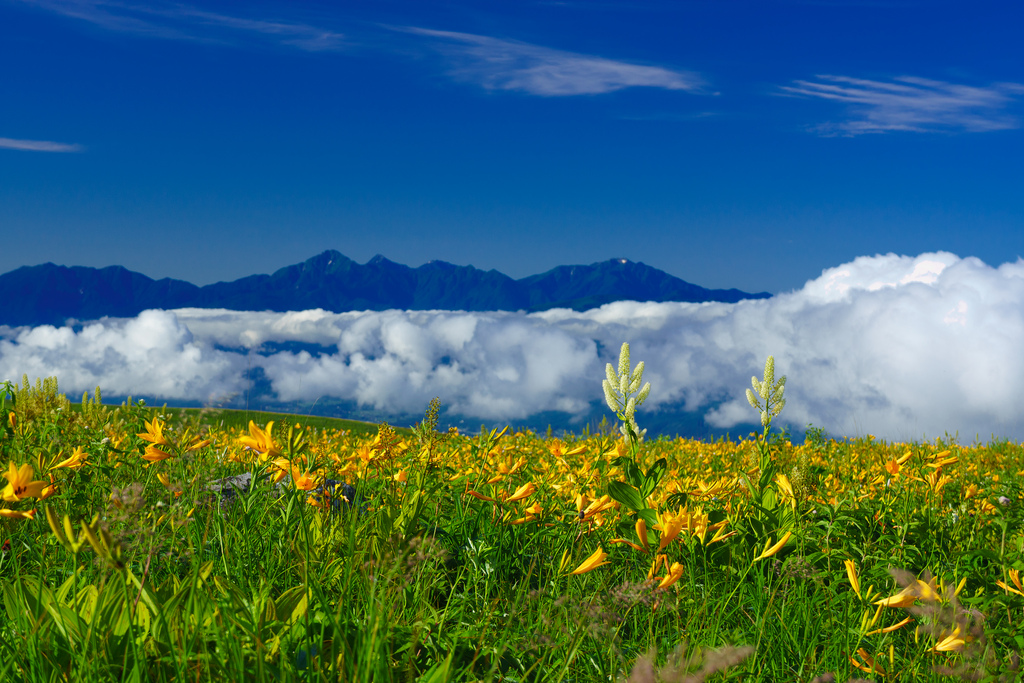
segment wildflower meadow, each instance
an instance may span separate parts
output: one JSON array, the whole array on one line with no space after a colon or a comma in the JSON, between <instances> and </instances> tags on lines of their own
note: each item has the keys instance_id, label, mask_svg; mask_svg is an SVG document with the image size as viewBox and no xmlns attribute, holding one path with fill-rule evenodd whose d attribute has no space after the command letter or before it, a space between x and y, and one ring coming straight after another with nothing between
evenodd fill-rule
<instances>
[{"instance_id":1,"label":"wildflower meadow","mask_svg":"<svg viewBox=\"0 0 1024 683\"><path fill-rule=\"evenodd\" d=\"M1002 441L964 445L951 438L919 443L889 443L872 438L836 439L813 427L799 446L773 425L785 409L785 383L770 358L746 395L763 429L744 438L710 441L646 436L641 410L650 389L624 343L617 366L609 364L602 388L613 422L558 438L505 428L470 434L439 428L440 401L430 402L422 421L410 430L310 418L157 409L129 399L120 406L103 405L99 390L72 406L53 379L0 385L0 462L6 480L0 512L0 681L630 681L1018 681L1024 638L1024 530L1021 491L1024 445Z\"/></svg>"}]
</instances>

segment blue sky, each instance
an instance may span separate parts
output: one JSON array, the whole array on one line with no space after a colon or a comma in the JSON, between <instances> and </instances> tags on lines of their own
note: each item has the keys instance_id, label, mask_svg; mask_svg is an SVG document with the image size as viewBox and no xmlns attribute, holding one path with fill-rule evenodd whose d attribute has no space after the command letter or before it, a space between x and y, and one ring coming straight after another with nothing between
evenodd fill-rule
<instances>
[{"instance_id":1,"label":"blue sky","mask_svg":"<svg viewBox=\"0 0 1024 683\"><path fill-rule=\"evenodd\" d=\"M1010 2L875 1L539 2L150 2L86 0L0 0L0 272L48 261L70 265L123 265L155 277L171 276L202 284L278 269L332 247L363 263L377 252L413 267L435 258L523 277L559 265L627 256L703 286L787 292L860 255L946 251L998 266L1024 255L1024 76L1019 44L1020 9Z\"/></svg>"}]
</instances>

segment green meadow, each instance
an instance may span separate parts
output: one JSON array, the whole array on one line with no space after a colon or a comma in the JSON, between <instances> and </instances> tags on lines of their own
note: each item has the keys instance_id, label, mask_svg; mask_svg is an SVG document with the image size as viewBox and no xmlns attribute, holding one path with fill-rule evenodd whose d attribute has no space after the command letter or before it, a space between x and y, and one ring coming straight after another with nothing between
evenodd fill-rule
<instances>
[{"instance_id":1,"label":"green meadow","mask_svg":"<svg viewBox=\"0 0 1024 683\"><path fill-rule=\"evenodd\" d=\"M645 437L643 365L632 366L625 344L617 368L609 364L603 384L612 424L594 433L558 438L507 429L468 434L438 428L438 400L413 429L309 417L103 404L98 391L72 404L53 379L0 385L0 462L6 477L0 520L0 652L0 681L567 681L1018 681L1024 635L1023 445L1004 441L964 445L951 438L919 443L834 438L814 427L798 446L774 425L785 408L785 378L776 378L771 358L747 396L764 429L735 441Z\"/></svg>"}]
</instances>

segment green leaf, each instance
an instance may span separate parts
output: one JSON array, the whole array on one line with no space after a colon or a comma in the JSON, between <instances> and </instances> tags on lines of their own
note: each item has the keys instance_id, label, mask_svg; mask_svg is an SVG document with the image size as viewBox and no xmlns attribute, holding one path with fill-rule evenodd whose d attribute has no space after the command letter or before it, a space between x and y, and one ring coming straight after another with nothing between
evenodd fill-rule
<instances>
[{"instance_id":1,"label":"green leaf","mask_svg":"<svg viewBox=\"0 0 1024 683\"><path fill-rule=\"evenodd\" d=\"M640 489L642 497L645 499L652 494L662 479L667 469L667 459L661 458L651 466L645 476Z\"/></svg>"},{"instance_id":2,"label":"green leaf","mask_svg":"<svg viewBox=\"0 0 1024 683\"><path fill-rule=\"evenodd\" d=\"M653 529L654 526L658 524L657 514L654 509L646 508L637 511L638 516L646 521L649 529Z\"/></svg>"},{"instance_id":3,"label":"green leaf","mask_svg":"<svg viewBox=\"0 0 1024 683\"><path fill-rule=\"evenodd\" d=\"M615 500L634 511L638 511L645 508L641 495L635 488L623 482L614 481L610 483L608 489L608 494Z\"/></svg>"},{"instance_id":4,"label":"green leaf","mask_svg":"<svg viewBox=\"0 0 1024 683\"><path fill-rule=\"evenodd\" d=\"M308 608L308 592L305 585L299 585L291 588L282 593L277 600L277 610L281 618L285 620L287 624L293 624L304 616Z\"/></svg>"},{"instance_id":5,"label":"green leaf","mask_svg":"<svg viewBox=\"0 0 1024 683\"><path fill-rule=\"evenodd\" d=\"M669 496L666 501L665 508L677 508L687 505L688 495L686 492L678 492Z\"/></svg>"},{"instance_id":6,"label":"green leaf","mask_svg":"<svg viewBox=\"0 0 1024 683\"><path fill-rule=\"evenodd\" d=\"M451 666L454 652L449 652L447 658L441 662L436 663L419 679L420 683L446 683L451 677Z\"/></svg>"}]
</instances>

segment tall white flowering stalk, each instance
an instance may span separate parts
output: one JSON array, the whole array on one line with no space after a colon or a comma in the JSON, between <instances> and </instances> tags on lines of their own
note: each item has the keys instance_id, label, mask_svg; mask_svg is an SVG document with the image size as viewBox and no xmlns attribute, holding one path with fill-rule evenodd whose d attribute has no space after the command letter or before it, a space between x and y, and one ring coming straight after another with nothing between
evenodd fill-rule
<instances>
[{"instance_id":1,"label":"tall white flowering stalk","mask_svg":"<svg viewBox=\"0 0 1024 683\"><path fill-rule=\"evenodd\" d=\"M748 401L752 407L760 412L761 423L766 432L770 429L771 422L782 410L785 406L786 402L783 396L787 377L783 375L777 382L775 378L774 357L769 355L765 365L763 379L759 381L756 376L752 377L753 390L747 388L746 393Z\"/></svg>"},{"instance_id":2,"label":"tall white flowering stalk","mask_svg":"<svg viewBox=\"0 0 1024 683\"><path fill-rule=\"evenodd\" d=\"M649 381L641 387L644 364L642 360L631 372L629 343L622 343L617 370L610 362L606 366L606 378L602 384L607 405L618 417L622 422L620 430L627 441L638 444L646 433L646 429L640 430L635 420L635 409L643 404L650 392L651 387Z\"/></svg>"},{"instance_id":3,"label":"tall white flowering stalk","mask_svg":"<svg viewBox=\"0 0 1024 683\"><path fill-rule=\"evenodd\" d=\"M777 464L772 454L772 442L769 436L772 421L781 413L786 403L784 396L786 377L775 379L775 363L773 355L767 357L762 380L752 376L752 389L746 389L746 396L751 406L760 413L761 423L764 429L763 437L757 440L756 446L759 457L759 475L755 480L744 471L740 478L751 494L751 507L741 515L744 539L754 553L771 539L788 538L796 523L797 508L789 479L779 472ZM757 559L767 556L763 551Z\"/></svg>"}]
</instances>

